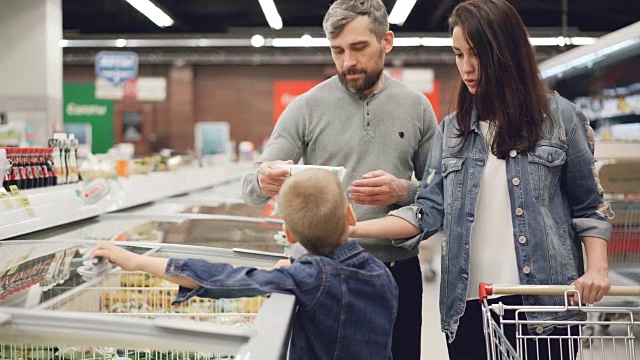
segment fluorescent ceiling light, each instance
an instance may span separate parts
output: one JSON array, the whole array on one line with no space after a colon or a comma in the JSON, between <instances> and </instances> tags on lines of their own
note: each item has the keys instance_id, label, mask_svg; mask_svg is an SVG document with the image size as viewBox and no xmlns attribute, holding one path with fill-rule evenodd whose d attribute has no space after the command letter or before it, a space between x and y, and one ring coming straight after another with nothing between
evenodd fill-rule
<instances>
[{"instance_id":1,"label":"fluorescent ceiling light","mask_svg":"<svg viewBox=\"0 0 640 360\"><path fill-rule=\"evenodd\" d=\"M282 20L273 1L274 0L258 0L261 7L268 23L271 28L278 30L282 28L283 24Z\"/></svg>"},{"instance_id":2,"label":"fluorescent ceiling light","mask_svg":"<svg viewBox=\"0 0 640 360\"><path fill-rule=\"evenodd\" d=\"M414 6L417 0L397 0L389 16L388 21L393 24L399 25L403 25Z\"/></svg>"},{"instance_id":3,"label":"fluorescent ceiling light","mask_svg":"<svg viewBox=\"0 0 640 360\"><path fill-rule=\"evenodd\" d=\"M536 46L557 46L558 44L558 38L552 37L533 37L529 38L531 45Z\"/></svg>"},{"instance_id":4,"label":"fluorescent ceiling light","mask_svg":"<svg viewBox=\"0 0 640 360\"><path fill-rule=\"evenodd\" d=\"M424 46L445 47L450 47L453 45L452 40L451 38L425 37L422 37L421 40L421 45Z\"/></svg>"},{"instance_id":5,"label":"fluorescent ceiling light","mask_svg":"<svg viewBox=\"0 0 640 360\"><path fill-rule=\"evenodd\" d=\"M393 43L394 46L398 46L400 47L405 46L412 47L421 46L421 38L417 37L407 37L405 38L394 38Z\"/></svg>"},{"instance_id":6,"label":"fluorescent ceiling light","mask_svg":"<svg viewBox=\"0 0 640 360\"><path fill-rule=\"evenodd\" d=\"M125 0L140 12L147 17L158 26L162 28L172 26L174 23L173 19L164 12L149 0Z\"/></svg>"},{"instance_id":7,"label":"fluorescent ceiling light","mask_svg":"<svg viewBox=\"0 0 640 360\"><path fill-rule=\"evenodd\" d=\"M265 40L264 37L258 34L257 34L253 36L250 41L252 46L257 47L261 47L265 44Z\"/></svg>"},{"instance_id":8,"label":"fluorescent ceiling light","mask_svg":"<svg viewBox=\"0 0 640 360\"><path fill-rule=\"evenodd\" d=\"M63 39L59 41L59 46L65 48L129 47L136 48L209 47L260 47L264 46L271 47L330 47L330 41L325 38L314 38L307 34L299 38L266 38L257 34L250 38L186 38L152 39L105 39L83 40L71 40ZM394 46L403 47L452 47L452 39L447 37L396 37L393 42ZM547 38L530 38L531 44L535 46L558 46L560 39L553 37ZM580 45L596 40L593 38L563 38L566 44ZM618 49L614 47L605 51L615 51ZM624 42L620 46L626 46Z\"/></svg>"},{"instance_id":9,"label":"fluorescent ceiling light","mask_svg":"<svg viewBox=\"0 0 640 360\"><path fill-rule=\"evenodd\" d=\"M587 45L594 44L597 40L597 38L589 37L573 37L569 40L571 40L571 44L579 46L583 45Z\"/></svg>"},{"instance_id":10,"label":"fluorescent ceiling light","mask_svg":"<svg viewBox=\"0 0 640 360\"><path fill-rule=\"evenodd\" d=\"M274 47L329 47L330 43L328 39L324 38L314 38L308 35L306 35L301 38L277 38L271 39L271 42L267 41L267 44Z\"/></svg>"}]
</instances>

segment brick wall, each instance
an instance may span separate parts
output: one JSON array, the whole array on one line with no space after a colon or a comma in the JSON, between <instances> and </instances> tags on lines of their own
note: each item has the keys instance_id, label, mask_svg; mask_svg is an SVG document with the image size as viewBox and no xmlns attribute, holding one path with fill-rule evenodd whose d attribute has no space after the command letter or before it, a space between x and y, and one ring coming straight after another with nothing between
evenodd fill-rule
<instances>
[{"instance_id":1,"label":"brick wall","mask_svg":"<svg viewBox=\"0 0 640 360\"><path fill-rule=\"evenodd\" d=\"M335 69L329 66L317 65L261 66L187 66L179 67L142 65L139 70L140 76L163 76L167 78L167 99L163 102L149 102L143 104L145 109L149 109L149 118L148 151L156 151L164 147L182 150L193 148L193 129L196 121L226 121L230 123L231 138L236 141L248 140L259 146L271 133L273 117L273 82L280 80L300 80L325 79L335 74ZM451 100L455 93L454 89L458 76L454 65L434 65L436 78L440 83L440 118L451 112ZM94 70L92 65L64 65L64 82L94 82ZM133 104L128 103L124 106L117 100L114 108L130 108Z\"/></svg>"}]
</instances>

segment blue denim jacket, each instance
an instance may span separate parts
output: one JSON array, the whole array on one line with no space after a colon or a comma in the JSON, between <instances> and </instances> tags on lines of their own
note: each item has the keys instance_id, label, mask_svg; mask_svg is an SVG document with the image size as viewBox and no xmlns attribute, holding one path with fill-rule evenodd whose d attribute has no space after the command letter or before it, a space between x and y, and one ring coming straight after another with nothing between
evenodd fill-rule
<instances>
[{"instance_id":1,"label":"blue denim jacket","mask_svg":"<svg viewBox=\"0 0 640 360\"><path fill-rule=\"evenodd\" d=\"M180 288L175 303L183 302L194 296L213 298L233 298L258 295L272 292L296 295L298 309L295 315L289 354L289 359L391 359L391 347L392 331L396 316L398 291L397 286L390 272L383 263L367 253L354 241L349 241L327 256L305 255L294 262L290 267L271 270L262 270L245 267L234 268L228 264L217 264L198 259L169 259L165 274L184 276L201 285L195 289Z\"/></svg>"},{"instance_id":2,"label":"blue denim jacket","mask_svg":"<svg viewBox=\"0 0 640 360\"><path fill-rule=\"evenodd\" d=\"M575 105L555 93L548 97L553 119L549 119L547 135L529 152L511 151L506 160L514 243L520 280L522 285L568 285L584 273L581 236L592 236L610 240L611 229L608 218L609 205L603 199L603 192L595 168L593 132L587 119ZM423 178L423 183L414 204L390 213L408 220L421 229L422 234L414 238L394 241L397 246L413 248L443 228L442 257L442 277L440 291L441 328L452 341L465 307L469 273L469 243L481 181L489 150L479 129L477 114L473 113L471 121L472 135L460 153L461 139L456 137L456 113L445 118L439 128ZM527 313L529 320L577 320L583 315L573 312L559 313ZM523 304L550 306L564 305L563 297L527 296L523 298ZM552 331L551 325L533 326L529 328L540 335Z\"/></svg>"}]
</instances>

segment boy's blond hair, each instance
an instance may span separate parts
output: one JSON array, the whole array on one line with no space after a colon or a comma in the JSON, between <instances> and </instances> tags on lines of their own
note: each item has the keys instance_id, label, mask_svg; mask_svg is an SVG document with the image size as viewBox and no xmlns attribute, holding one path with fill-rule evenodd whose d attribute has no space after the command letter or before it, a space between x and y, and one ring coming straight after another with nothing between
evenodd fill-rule
<instances>
[{"instance_id":1,"label":"boy's blond hair","mask_svg":"<svg viewBox=\"0 0 640 360\"><path fill-rule=\"evenodd\" d=\"M303 246L311 253L322 255L326 255L342 243L347 224L347 202L342 185L337 176L324 169L309 169L298 173L285 181L278 195L278 205L285 222L286 227L297 240Z\"/></svg>"}]
</instances>

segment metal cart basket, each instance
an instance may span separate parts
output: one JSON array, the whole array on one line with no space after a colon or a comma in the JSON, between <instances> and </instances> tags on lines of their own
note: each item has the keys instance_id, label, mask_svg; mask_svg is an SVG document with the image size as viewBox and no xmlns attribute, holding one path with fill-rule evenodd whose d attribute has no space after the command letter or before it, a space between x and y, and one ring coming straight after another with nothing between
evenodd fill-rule
<instances>
[{"instance_id":1,"label":"metal cart basket","mask_svg":"<svg viewBox=\"0 0 640 360\"><path fill-rule=\"evenodd\" d=\"M570 286L521 286L480 284L480 292L483 314L483 326L486 343L487 358L491 360L530 360L551 359L551 348L559 349L562 354L556 358L564 360L590 359L615 360L620 359L629 360L636 359L634 327L635 323L634 314L638 312L638 307L585 306L587 305L570 306L567 297L577 292ZM505 305L500 302L490 304L487 298L492 295L548 295L565 296L565 306L532 306L528 305L516 306ZM576 321L572 320L560 321L535 321L526 319L526 313L552 312L561 314L573 311L586 313L588 320ZM612 296L640 296L640 287L613 286L607 295ZM551 326L561 329L560 334L546 335L546 329ZM594 316L589 315L602 313L609 314L605 318ZM600 325L594 333L592 325ZM585 330L586 325L590 327L590 331ZM516 340L510 342L509 337Z\"/></svg>"}]
</instances>

